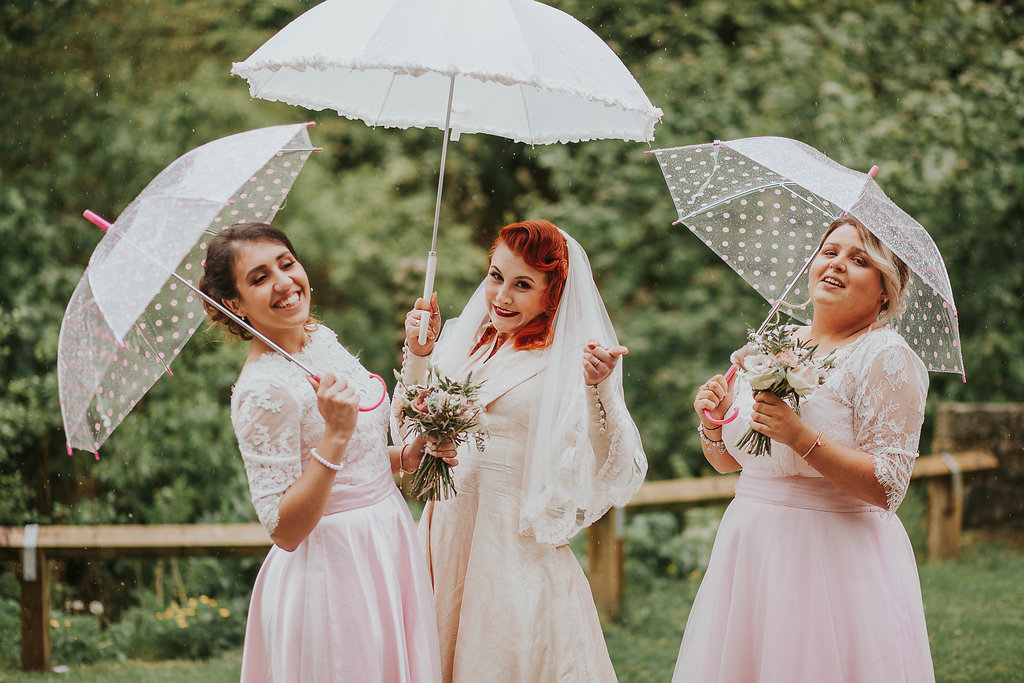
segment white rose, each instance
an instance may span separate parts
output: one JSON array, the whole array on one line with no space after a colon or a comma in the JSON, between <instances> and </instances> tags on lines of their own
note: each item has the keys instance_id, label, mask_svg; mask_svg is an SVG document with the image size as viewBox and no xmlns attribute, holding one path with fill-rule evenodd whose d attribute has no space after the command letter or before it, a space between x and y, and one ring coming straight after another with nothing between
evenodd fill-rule
<instances>
[{"instance_id":1,"label":"white rose","mask_svg":"<svg viewBox=\"0 0 1024 683\"><path fill-rule=\"evenodd\" d=\"M747 356L742 360L750 387L756 391L766 390L772 387L776 382L784 377L783 371L774 364L772 357L766 354L753 354Z\"/></svg>"},{"instance_id":2,"label":"white rose","mask_svg":"<svg viewBox=\"0 0 1024 683\"><path fill-rule=\"evenodd\" d=\"M820 384L821 376L817 368L812 365L804 365L787 371L786 376L787 381L792 389L800 396L804 396L815 390Z\"/></svg>"},{"instance_id":3,"label":"white rose","mask_svg":"<svg viewBox=\"0 0 1024 683\"><path fill-rule=\"evenodd\" d=\"M754 355L758 355L759 349L758 345L753 342L750 342L733 352L730 357L730 362L740 368L746 369L745 360L748 357Z\"/></svg>"}]
</instances>

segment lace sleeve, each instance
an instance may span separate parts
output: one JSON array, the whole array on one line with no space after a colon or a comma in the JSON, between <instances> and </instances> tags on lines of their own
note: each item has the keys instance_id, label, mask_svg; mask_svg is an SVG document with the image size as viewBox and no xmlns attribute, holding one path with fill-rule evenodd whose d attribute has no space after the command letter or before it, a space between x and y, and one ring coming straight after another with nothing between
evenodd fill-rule
<instances>
[{"instance_id":1,"label":"lace sleeve","mask_svg":"<svg viewBox=\"0 0 1024 683\"><path fill-rule=\"evenodd\" d=\"M612 383L606 381L586 388L588 417L590 438L595 453L596 487L606 489L613 504L623 505L630 499L642 483L646 474L647 464L642 451L630 436L636 430L625 406L608 386Z\"/></svg>"},{"instance_id":2,"label":"lace sleeve","mask_svg":"<svg viewBox=\"0 0 1024 683\"><path fill-rule=\"evenodd\" d=\"M403 356L400 385L396 386L394 394L397 399L404 387L424 383L426 376L428 357L418 356L410 351L409 346L403 346ZM391 417L391 432L393 444L400 445L412 441L414 437L411 427L401 415L401 404L400 400L393 400L392 404Z\"/></svg>"},{"instance_id":3,"label":"lace sleeve","mask_svg":"<svg viewBox=\"0 0 1024 683\"><path fill-rule=\"evenodd\" d=\"M875 476L886 492L888 513L895 513L903 499L909 484L914 462L917 456L928 384L927 370L921 361L900 339L898 344L887 343L866 358L858 389L854 396L854 426L857 448L870 454L874 460Z\"/></svg>"},{"instance_id":4,"label":"lace sleeve","mask_svg":"<svg viewBox=\"0 0 1024 683\"><path fill-rule=\"evenodd\" d=\"M301 452L299 428L301 419L300 403L285 388L272 384L256 390L241 390L233 396L232 419L249 484L250 496L260 522L272 534L278 525L280 501L287 489L301 474Z\"/></svg>"}]
</instances>

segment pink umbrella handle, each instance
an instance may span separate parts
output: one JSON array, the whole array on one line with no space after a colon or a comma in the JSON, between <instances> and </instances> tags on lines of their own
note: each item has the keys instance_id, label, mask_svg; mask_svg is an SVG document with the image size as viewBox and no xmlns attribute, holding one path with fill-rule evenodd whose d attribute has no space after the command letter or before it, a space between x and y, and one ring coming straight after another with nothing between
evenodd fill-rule
<instances>
[{"instance_id":1,"label":"pink umbrella handle","mask_svg":"<svg viewBox=\"0 0 1024 683\"><path fill-rule=\"evenodd\" d=\"M736 419L739 410L734 406L731 411L724 418L720 420L712 416L709 410L705 409L704 412L704 417L710 422L717 425L723 425L731 422ZM737 365L732 365L725 375L724 378L727 384L732 378L738 369Z\"/></svg>"},{"instance_id":2,"label":"pink umbrella handle","mask_svg":"<svg viewBox=\"0 0 1024 683\"><path fill-rule=\"evenodd\" d=\"M379 381L382 386L381 398L371 405L367 406L359 405L359 412L367 412L375 409L380 406L387 394L387 386L385 381L381 376L374 373L370 373L370 377Z\"/></svg>"}]
</instances>

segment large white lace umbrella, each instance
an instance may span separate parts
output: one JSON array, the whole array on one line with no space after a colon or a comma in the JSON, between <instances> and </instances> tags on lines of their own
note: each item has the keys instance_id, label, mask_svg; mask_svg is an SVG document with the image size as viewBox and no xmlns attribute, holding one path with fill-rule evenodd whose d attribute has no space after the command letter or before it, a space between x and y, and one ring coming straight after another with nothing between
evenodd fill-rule
<instances>
[{"instance_id":1,"label":"large white lace umbrella","mask_svg":"<svg viewBox=\"0 0 1024 683\"><path fill-rule=\"evenodd\" d=\"M465 133L488 133L531 144L608 139L650 141L661 114L614 52L586 26L564 12L531 0L327 0L297 18L231 71L249 81L251 96L320 110L329 109L372 126L399 127L434 127L445 131L424 297L432 292L441 195L447 143Z\"/></svg>"},{"instance_id":2,"label":"large white lace umbrella","mask_svg":"<svg viewBox=\"0 0 1024 683\"><path fill-rule=\"evenodd\" d=\"M803 142L779 137L752 137L737 140L654 150L674 202L680 222L715 252L773 306L769 320L779 308L808 323L808 314L786 307L801 297L801 280L829 223L845 214L853 215L910 267L912 275L904 300L907 309L891 323L932 371L964 374L956 308L946 268L936 245L925 229L887 197L873 178L876 168L867 174L844 167Z\"/></svg>"},{"instance_id":3,"label":"large white lace umbrella","mask_svg":"<svg viewBox=\"0 0 1024 683\"><path fill-rule=\"evenodd\" d=\"M208 241L221 229L237 223L253 221L269 222L284 202L297 175L312 151L305 123L264 128L224 137L192 150L169 165L130 203L112 225L88 211L87 217L108 231L90 257L90 262L69 303L60 329L57 365L59 395L68 451L77 448L98 452L99 447L162 374L171 372L169 367L205 317L197 286Z\"/></svg>"}]
</instances>

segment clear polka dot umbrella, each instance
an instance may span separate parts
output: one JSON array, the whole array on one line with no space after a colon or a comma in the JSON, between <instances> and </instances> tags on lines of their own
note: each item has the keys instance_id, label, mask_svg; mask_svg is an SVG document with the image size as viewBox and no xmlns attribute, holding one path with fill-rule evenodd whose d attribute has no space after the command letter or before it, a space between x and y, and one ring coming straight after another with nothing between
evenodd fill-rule
<instances>
[{"instance_id":1,"label":"clear polka dot umbrella","mask_svg":"<svg viewBox=\"0 0 1024 683\"><path fill-rule=\"evenodd\" d=\"M97 453L100 446L161 375L171 373L170 366L205 317L200 297L189 287L198 285L208 241L221 229L236 223L273 220L312 150L305 123L264 128L224 137L192 150L169 165L123 211L94 250L88 266L72 296L61 325L58 349L58 385L68 453L75 447Z\"/></svg>"},{"instance_id":2,"label":"clear polka dot umbrella","mask_svg":"<svg viewBox=\"0 0 1024 683\"><path fill-rule=\"evenodd\" d=\"M773 306L771 317L780 306L793 316L809 323L809 315L782 302L800 303L807 299L805 271L828 224L846 213L853 215L908 265L913 272L905 299L906 310L892 323L932 371L958 373L965 378L955 304L947 272L936 245L925 229L886 196L872 176L843 167L803 142L779 137L755 137L654 151L670 191L681 223L715 252Z\"/></svg>"}]
</instances>

